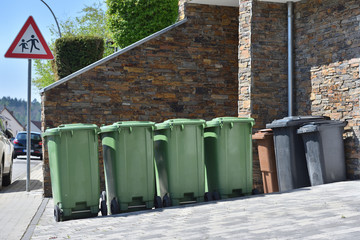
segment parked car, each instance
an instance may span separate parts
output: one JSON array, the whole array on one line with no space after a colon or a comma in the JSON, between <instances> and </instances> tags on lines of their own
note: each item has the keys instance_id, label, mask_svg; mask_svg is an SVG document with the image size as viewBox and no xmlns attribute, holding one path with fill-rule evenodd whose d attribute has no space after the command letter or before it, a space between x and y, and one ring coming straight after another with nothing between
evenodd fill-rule
<instances>
[{"instance_id":1,"label":"parked car","mask_svg":"<svg viewBox=\"0 0 360 240\"><path fill-rule=\"evenodd\" d=\"M17 134L16 137L13 142L14 144L15 157L20 156L27 155L27 133L26 131L22 131ZM30 155L40 157L40 161L41 160L43 159L42 150L42 141L41 134L37 132L31 132L31 150Z\"/></svg>"},{"instance_id":2,"label":"parked car","mask_svg":"<svg viewBox=\"0 0 360 240\"><path fill-rule=\"evenodd\" d=\"M14 155L14 147L10 139L13 135L9 129L6 129L5 122L0 116L0 161L1 159L0 166L0 188L1 190L2 186L7 186L11 184L12 172L13 161Z\"/></svg>"}]
</instances>

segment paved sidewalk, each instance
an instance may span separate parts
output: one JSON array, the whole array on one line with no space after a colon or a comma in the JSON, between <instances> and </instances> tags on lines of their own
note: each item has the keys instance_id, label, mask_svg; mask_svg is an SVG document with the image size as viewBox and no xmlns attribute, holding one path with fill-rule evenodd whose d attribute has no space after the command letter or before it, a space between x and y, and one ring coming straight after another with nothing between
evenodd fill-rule
<instances>
[{"instance_id":1,"label":"paved sidewalk","mask_svg":"<svg viewBox=\"0 0 360 240\"><path fill-rule=\"evenodd\" d=\"M9 186L0 191L0 224L1 228L0 233L0 239L14 240L18 240L22 238L43 200L42 179L42 164L39 164L31 171L30 192L26 192L26 177L17 180Z\"/></svg>"},{"instance_id":2,"label":"paved sidewalk","mask_svg":"<svg viewBox=\"0 0 360 240\"><path fill-rule=\"evenodd\" d=\"M32 239L165 239L359 239L360 233L360 181L348 181L300 189L280 194L268 194L208 203L129 213L110 216L68 221L56 223L53 218L53 200L49 200L45 210L33 232Z\"/></svg>"}]
</instances>

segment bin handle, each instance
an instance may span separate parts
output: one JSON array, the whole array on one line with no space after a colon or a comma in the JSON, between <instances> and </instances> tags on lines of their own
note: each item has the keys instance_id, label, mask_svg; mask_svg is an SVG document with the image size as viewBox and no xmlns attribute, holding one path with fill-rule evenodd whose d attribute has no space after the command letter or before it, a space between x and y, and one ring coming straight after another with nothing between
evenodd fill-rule
<instances>
[{"instance_id":1,"label":"bin handle","mask_svg":"<svg viewBox=\"0 0 360 240\"><path fill-rule=\"evenodd\" d=\"M220 124L220 128L223 128L223 120L221 120L219 126Z\"/></svg>"},{"instance_id":2,"label":"bin handle","mask_svg":"<svg viewBox=\"0 0 360 240\"><path fill-rule=\"evenodd\" d=\"M230 124L230 128L233 128L234 124L232 121Z\"/></svg>"},{"instance_id":3,"label":"bin handle","mask_svg":"<svg viewBox=\"0 0 360 240\"><path fill-rule=\"evenodd\" d=\"M184 130L184 124L181 124L181 130Z\"/></svg>"},{"instance_id":4,"label":"bin handle","mask_svg":"<svg viewBox=\"0 0 360 240\"><path fill-rule=\"evenodd\" d=\"M97 129L94 129L95 134L94 135L94 140L96 141L98 139L98 135L99 133Z\"/></svg>"},{"instance_id":5,"label":"bin handle","mask_svg":"<svg viewBox=\"0 0 360 240\"><path fill-rule=\"evenodd\" d=\"M172 132L173 128L173 123L170 123L170 129Z\"/></svg>"},{"instance_id":6,"label":"bin handle","mask_svg":"<svg viewBox=\"0 0 360 240\"><path fill-rule=\"evenodd\" d=\"M132 127L129 127L130 134L131 132L132 134L132 129L133 131Z\"/></svg>"}]
</instances>

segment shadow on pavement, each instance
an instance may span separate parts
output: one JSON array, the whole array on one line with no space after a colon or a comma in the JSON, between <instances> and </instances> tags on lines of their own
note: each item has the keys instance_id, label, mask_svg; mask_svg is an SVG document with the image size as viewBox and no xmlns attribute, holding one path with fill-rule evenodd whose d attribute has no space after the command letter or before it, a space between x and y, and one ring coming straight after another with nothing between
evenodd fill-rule
<instances>
[{"instance_id":1,"label":"shadow on pavement","mask_svg":"<svg viewBox=\"0 0 360 240\"><path fill-rule=\"evenodd\" d=\"M21 192L25 192L26 190L26 180L24 179L20 180L17 180L14 182L9 186L3 188L0 192L0 194L7 193ZM42 188L42 182L38 180L30 180L30 191L39 190L43 189Z\"/></svg>"}]
</instances>

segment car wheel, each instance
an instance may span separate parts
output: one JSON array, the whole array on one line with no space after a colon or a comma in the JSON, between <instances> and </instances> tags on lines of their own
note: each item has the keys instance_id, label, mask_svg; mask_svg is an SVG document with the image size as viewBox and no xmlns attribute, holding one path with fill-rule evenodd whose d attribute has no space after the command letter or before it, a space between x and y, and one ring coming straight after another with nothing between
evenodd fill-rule
<instances>
[{"instance_id":1,"label":"car wheel","mask_svg":"<svg viewBox=\"0 0 360 240\"><path fill-rule=\"evenodd\" d=\"M1 161L0 164L0 190L2 189L3 181L2 183L3 175L3 161Z\"/></svg>"},{"instance_id":2,"label":"car wheel","mask_svg":"<svg viewBox=\"0 0 360 240\"><path fill-rule=\"evenodd\" d=\"M2 182L3 186L7 186L11 184L12 174L12 172L13 164L11 164L9 173L7 175L3 175L3 177Z\"/></svg>"},{"instance_id":3,"label":"car wheel","mask_svg":"<svg viewBox=\"0 0 360 240\"><path fill-rule=\"evenodd\" d=\"M38 160L43 160L43 156L42 155L38 156L41 158Z\"/></svg>"}]
</instances>

